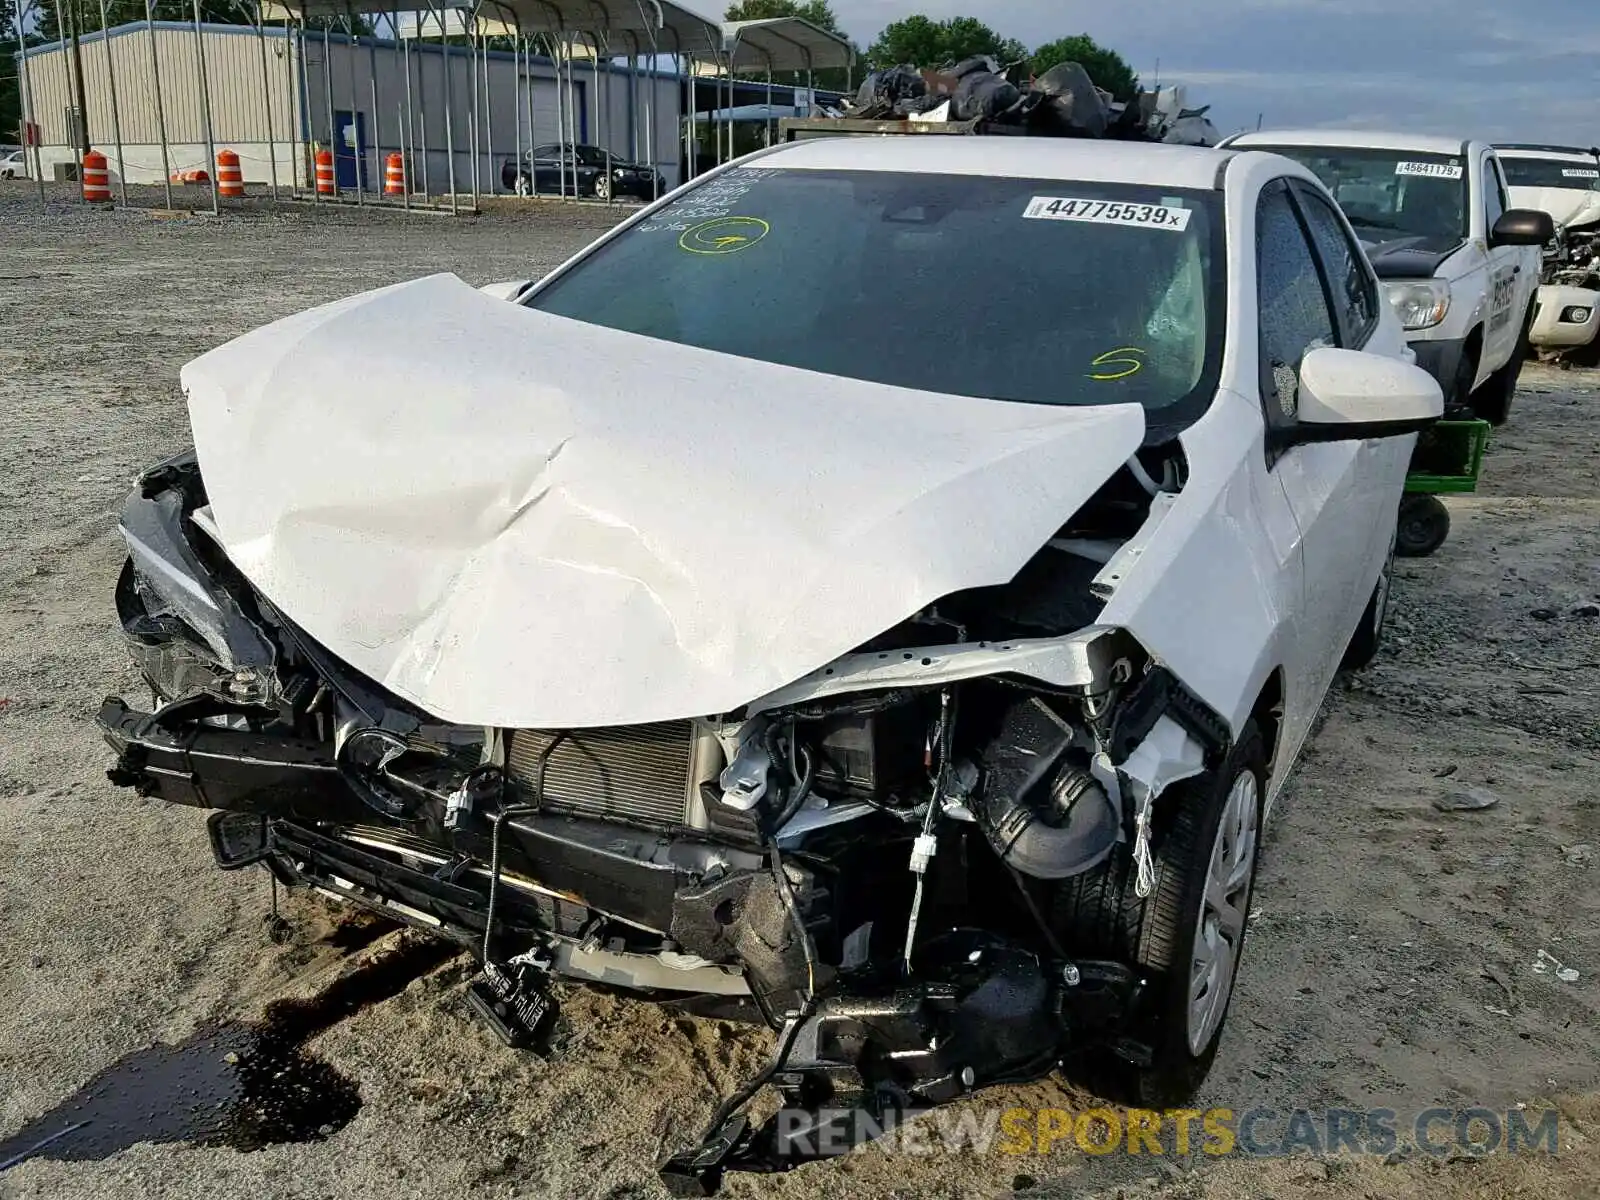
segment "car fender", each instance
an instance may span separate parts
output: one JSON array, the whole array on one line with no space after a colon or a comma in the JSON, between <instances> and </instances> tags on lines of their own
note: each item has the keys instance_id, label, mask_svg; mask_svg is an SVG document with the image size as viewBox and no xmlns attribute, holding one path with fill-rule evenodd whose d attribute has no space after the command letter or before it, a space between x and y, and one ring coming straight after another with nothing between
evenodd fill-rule
<instances>
[{"instance_id":1,"label":"car fender","mask_svg":"<svg viewBox=\"0 0 1600 1200\"><path fill-rule=\"evenodd\" d=\"M1262 444L1263 422L1259 408L1239 393L1223 390L1207 414L1180 437L1191 471L1182 492L1118 556L1126 565L1100 618L1100 624L1124 627L1193 693L1224 717L1234 737L1240 734L1269 676L1285 662L1285 618L1300 607L1298 537L1277 481L1267 472Z\"/></svg>"},{"instance_id":2,"label":"car fender","mask_svg":"<svg viewBox=\"0 0 1600 1200\"><path fill-rule=\"evenodd\" d=\"M1444 321L1431 329L1419 331L1412 336L1427 340L1463 340L1473 330L1485 324L1489 309L1489 261L1486 248L1476 241L1470 241L1441 265L1435 277L1448 282L1452 300Z\"/></svg>"}]
</instances>

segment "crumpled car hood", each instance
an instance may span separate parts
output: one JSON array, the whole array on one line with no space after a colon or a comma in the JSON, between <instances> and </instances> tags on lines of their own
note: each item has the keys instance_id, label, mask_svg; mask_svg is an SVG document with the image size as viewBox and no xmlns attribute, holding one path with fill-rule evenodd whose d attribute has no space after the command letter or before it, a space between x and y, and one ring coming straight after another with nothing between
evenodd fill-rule
<instances>
[{"instance_id":1,"label":"crumpled car hood","mask_svg":"<svg viewBox=\"0 0 1600 1200\"><path fill-rule=\"evenodd\" d=\"M954 590L1005 583L1141 444L1145 418L1140 406L1052 407L939 395L854 381L702 351L551 316L488 297L443 274L354 297L271 324L190 362L181 373L216 530L232 562L288 619L356 669L443 721L504 727L565 728L640 723L727 712L825 664Z\"/></svg>"},{"instance_id":2,"label":"crumpled car hood","mask_svg":"<svg viewBox=\"0 0 1600 1200\"><path fill-rule=\"evenodd\" d=\"M1520 187L1508 189L1513 207L1530 208L1547 212L1557 224L1570 227L1581 227L1600 220L1600 193L1572 188L1531 188Z\"/></svg>"}]
</instances>

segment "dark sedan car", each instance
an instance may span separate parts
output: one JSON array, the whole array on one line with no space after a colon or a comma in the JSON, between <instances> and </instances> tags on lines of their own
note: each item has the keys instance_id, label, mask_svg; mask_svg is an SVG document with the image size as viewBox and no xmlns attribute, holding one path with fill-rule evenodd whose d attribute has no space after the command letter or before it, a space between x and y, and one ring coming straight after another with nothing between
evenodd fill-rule
<instances>
[{"instance_id":1,"label":"dark sedan car","mask_svg":"<svg viewBox=\"0 0 1600 1200\"><path fill-rule=\"evenodd\" d=\"M648 201L656 198L666 190L661 176L649 165L627 161L613 153L608 161L605 149L589 145L568 144L540 145L524 155L520 170L515 159L507 159L502 168L502 186L519 194L563 194L597 198L632 197Z\"/></svg>"}]
</instances>

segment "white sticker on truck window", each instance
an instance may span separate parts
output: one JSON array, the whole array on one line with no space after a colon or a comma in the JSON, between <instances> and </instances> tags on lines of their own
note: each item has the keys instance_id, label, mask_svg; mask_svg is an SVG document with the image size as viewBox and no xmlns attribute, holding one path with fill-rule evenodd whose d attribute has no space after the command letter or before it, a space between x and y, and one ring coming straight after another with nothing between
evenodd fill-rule
<instances>
[{"instance_id":1,"label":"white sticker on truck window","mask_svg":"<svg viewBox=\"0 0 1600 1200\"><path fill-rule=\"evenodd\" d=\"M1056 220L1144 227L1179 232L1187 229L1192 211L1181 206L1108 201L1080 198L1036 196L1029 203L1023 215L1025 219Z\"/></svg>"},{"instance_id":2,"label":"white sticker on truck window","mask_svg":"<svg viewBox=\"0 0 1600 1200\"><path fill-rule=\"evenodd\" d=\"M1463 177L1463 166L1458 162L1444 163L1401 161L1396 164L1394 175L1434 177L1458 180Z\"/></svg>"},{"instance_id":3,"label":"white sticker on truck window","mask_svg":"<svg viewBox=\"0 0 1600 1200\"><path fill-rule=\"evenodd\" d=\"M1562 170L1562 176L1567 178L1600 179L1600 169L1570 168Z\"/></svg>"}]
</instances>

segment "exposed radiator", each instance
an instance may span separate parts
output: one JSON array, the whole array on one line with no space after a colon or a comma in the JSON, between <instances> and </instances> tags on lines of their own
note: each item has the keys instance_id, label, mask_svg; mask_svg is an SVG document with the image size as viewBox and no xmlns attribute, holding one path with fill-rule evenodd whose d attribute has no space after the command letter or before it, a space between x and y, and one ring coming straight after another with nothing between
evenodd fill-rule
<instances>
[{"instance_id":1,"label":"exposed radiator","mask_svg":"<svg viewBox=\"0 0 1600 1200\"><path fill-rule=\"evenodd\" d=\"M548 812L668 826L684 825L688 812L694 745L694 726L687 721L635 726L571 731L564 736L548 731L519 730L509 733L506 752L507 774L529 794L534 790L541 756L560 737L544 764L542 807Z\"/></svg>"}]
</instances>

